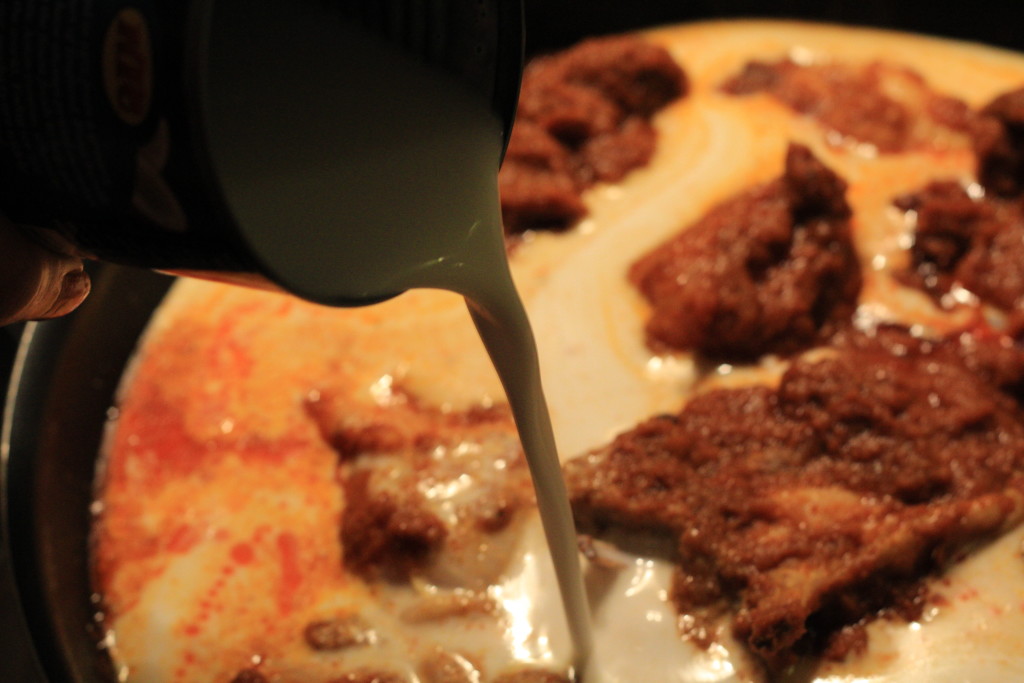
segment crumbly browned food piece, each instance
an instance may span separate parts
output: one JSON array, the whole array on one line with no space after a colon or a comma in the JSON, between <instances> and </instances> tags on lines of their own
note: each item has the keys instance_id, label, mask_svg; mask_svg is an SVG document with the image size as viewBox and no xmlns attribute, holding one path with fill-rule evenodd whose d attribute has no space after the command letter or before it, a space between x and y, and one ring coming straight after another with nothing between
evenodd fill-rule
<instances>
[{"instance_id":1,"label":"crumbly browned food piece","mask_svg":"<svg viewBox=\"0 0 1024 683\"><path fill-rule=\"evenodd\" d=\"M974 119L971 128L977 160L977 177L985 192L973 194L954 181L935 181L913 193L896 198L893 204L901 210L914 212L915 228L910 267L902 276L905 281L926 291L942 305L954 305L958 299L946 297L954 287L962 287L986 303L1008 313L1006 329L1018 335L1024 328L1024 206L1021 201L1024 190L1024 92L1023 88L1002 94L986 105Z\"/></svg>"},{"instance_id":2,"label":"crumbly browned food piece","mask_svg":"<svg viewBox=\"0 0 1024 683\"><path fill-rule=\"evenodd\" d=\"M304 629L303 638L308 645L315 650L322 651L336 651L356 646L369 644L373 639L373 629L357 615L347 615L340 617L333 617L312 622Z\"/></svg>"},{"instance_id":3,"label":"crumbly browned food piece","mask_svg":"<svg viewBox=\"0 0 1024 683\"><path fill-rule=\"evenodd\" d=\"M472 406L464 410L447 410L421 402L417 396L397 383L390 388L391 396L386 405L369 408L348 401L346 396L336 396L324 391L305 403L306 412L316 424L322 437L339 455L343 461L413 448L427 449L455 438L464 438L496 432L514 433L514 425L507 405Z\"/></svg>"},{"instance_id":4,"label":"crumbly browned food piece","mask_svg":"<svg viewBox=\"0 0 1024 683\"><path fill-rule=\"evenodd\" d=\"M371 485L371 470L361 470L347 477L344 485L346 506L341 532L346 567L357 573L403 578L427 562L442 545L447 537L448 529L442 520L429 509L421 493L408 486L396 492Z\"/></svg>"},{"instance_id":5,"label":"crumbly browned food piece","mask_svg":"<svg viewBox=\"0 0 1024 683\"><path fill-rule=\"evenodd\" d=\"M851 348L871 352L882 352L900 357L912 353L918 356L925 354L930 358L957 365L961 364L981 382L992 385L1024 405L1024 349L1005 335L1000 335L987 326L981 326L971 331L956 332L941 340L931 340L910 336L906 328L896 324L879 325L868 335L851 329L833 339L836 348L843 349Z\"/></svg>"},{"instance_id":6,"label":"crumbly browned food piece","mask_svg":"<svg viewBox=\"0 0 1024 683\"><path fill-rule=\"evenodd\" d=\"M853 141L872 145L881 153L892 153L918 148L941 147L961 138L964 145L972 126L972 115L966 104L958 99L933 92L919 74L903 66L884 62L874 62L861 66L835 62L799 64L789 58L774 62L754 61L747 63L742 71L722 84L722 91L736 95L767 92L796 112L816 119L825 128Z\"/></svg>"},{"instance_id":7,"label":"crumbly browned food piece","mask_svg":"<svg viewBox=\"0 0 1024 683\"><path fill-rule=\"evenodd\" d=\"M388 405L373 408L359 407L326 392L307 404L307 413L316 423L323 438L339 455L339 475L345 494L345 511L340 529L346 567L365 576L403 579L426 568L445 547L451 556L469 552L472 542L503 531L533 498L529 475L508 406L472 407L465 410L445 410L423 403L396 383ZM468 476L474 480L472 487L456 487L460 492L452 498L429 499L422 490L424 481L440 485Z\"/></svg>"},{"instance_id":8,"label":"crumbly browned food piece","mask_svg":"<svg viewBox=\"0 0 1024 683\"><path fill-rule=\"evenodd\" d=\"M650 116L663 106L685 92L687 83L684 74L666 49L647 43L640 38L626 37L595 38L583 41L564 54L563 61L566 81L594 88L628 115Z\"/></svg>"},{"instance_id":9,"label":"crumbly browned food piece","mask_svg":"<svg viewBox=\"0 0 1024 683\"><path fill-rule=\"evenodd\" d=\"M454 591L435 592L421 597L412 605L402 610L400 616L403 622L411 624L420 624L440 621L455 617L465 617L473 615L496 615L501 609L493 596L484 591L468 591L462 587Z\"/></svg>"},{"instance_id":10,"label":"crumbly browned food piece","mask_svg":"<svg viewBox=\"0 0 1024 683\"><path fill-rule=\"evenodd\" d=\"M899 209L915 212L916 222L910 269L906 279L923 289L941 302L955 284L965 288L986 302L1006 311L1011 311L1021 307L1024 294L1024 213L1019 202L987 197L972 198L960 184L950 181L931 183L918 192L897 198L894 203Z\"/></svg>"},{"instance_id":11,"label":"crumbly browned food piece","mask_svg":"<svg viewBox=\"0 0 1024 683\"><path fill-rule=\"evenodd\" d=\"M1024 417L1017 400L1000 387L1018 386L1024 367L1024 350L994 336L927 342L890 328L875 338L844 336L835 349L796 359L775 388L763 386L711 391L693 398L679 414L655 417L618 436L608 447L569 462L565 469L574 511L582 526L599 529L608 524L660 531L677 539L679 569L672 596L680 611L694 616L690 632L699 636L709 620L731 611L734 632L774 672L788 665L798 653L819 654L832 637L842 652L864 638L850 627L894 606L909 614L920 607L918 579L946 564L967 545L1018 522L1024 513Z\"/></svg>"},{"instance_id":12,"label":"crumbly browned food piece","mask_svg":"<svg viewBox=\"0 0 1024 683\"><path fill-rule=\"evenodd\" d=\"M646 328L649 344L655 349L695 350L714 358L738 360L753 359L765 353L790 353L826 339L847 324L855 309L861 284L860 266L851 240L845 182L815 158L806 147L794 144L788 150L783 177L746 191L713 208L707 215L633 263L628 276L653 307Z\"/></svg>"},{"instance_id":13,"label":"crumbly browned food piece","mask_svg":"<svg viewBox=\"0 0 1024 683\"><path fill-rule=\"evenodd\" d=\"M478 683L482 678L479 669L467 658L459 654L439 650L423 660L418 667L418 672L424 683Z\"/></svg>"},{"instance_id":14,"label":"crumbly browned food piece","mask_svg":"<svg viewBox=\"0 0 1024 683\"><path fill-rule=\"evenodd\" d=\"M571 171L568 150L540 125L520 117L511 137L499 178L503 222L507 232L516 233L531 229L563 229L573 224L586 213Z\"/></svg>"},{"instance_id":15,"label":"crumbly browned food piece","mask_svg":"<svg viewBox=\"0 0 1024 683\"><path fill-rule=\"evenodd\" d=\"M1024 190L1024 88L1001 94L981 110L981 116L975 128L974 145L978 160L978 179L989 192L1002 197L1018 197Z\"/></svg>"},{"instance_id":16,"label":"crumbly browned food piece","mask_svg":"<svg viewBox=\"0 0 1024 683\"><path fill-rule=\"evenodd\" d=\"M533 60L524 73L516 122L499 177L502 211L506 232L514 234L533 229L565 230L586 213L579 193L596 182L615 182L650 160L657 138L649 120L658 110L687 91L686 76L666 50L635 37L612 37L587 40L567 51Z\"/></svg>"}]
</instances>

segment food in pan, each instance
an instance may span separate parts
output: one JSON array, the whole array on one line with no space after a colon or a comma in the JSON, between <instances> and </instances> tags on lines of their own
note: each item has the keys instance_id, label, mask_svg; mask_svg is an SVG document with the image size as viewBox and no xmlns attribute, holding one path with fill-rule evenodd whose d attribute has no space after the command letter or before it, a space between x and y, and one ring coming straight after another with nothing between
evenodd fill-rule
<instances>
[{"instance_id":1,"label":"food in pan","mask_svg":"<svg viewBox=\"0 0 1024 683\"><path fill-rule=\"evenodd\" d=\"M525 69L516 120L499 177L503 222L506 232L514 235L531 229L564 230L579 220L587 210L580 193L597 183L616 183L634 169L648 163L655 149L657 134L650 120L662 107L686 94L686 74L664 48L641 40L613 37L586 41L571 50L533 60Z\"/></svg>"},{"instance_id":2,"label":"food in pan","mask_svg":"<svg viewBox=\"0 0 1024 683\"><path fill-rule=\"evenodd\" d=\"M1024 57L983 47L884 32L791 23L721 21L591 41L532 63L501 181L511 264L537 333L549 404L581 537L596 635L596 671L610 681L884 680L1013 679L1024 616L1019 523L1024 515L1024 346L1019 342L1024 281L1021 258ZM101 462L93 553L97 593L113 661L127 681L567 681L571 652L526 470L502 391L457 296L420 290L368 309L332 310L274 294L181 281L158 312L124 381Z\"/></svg>"}]
</instances>

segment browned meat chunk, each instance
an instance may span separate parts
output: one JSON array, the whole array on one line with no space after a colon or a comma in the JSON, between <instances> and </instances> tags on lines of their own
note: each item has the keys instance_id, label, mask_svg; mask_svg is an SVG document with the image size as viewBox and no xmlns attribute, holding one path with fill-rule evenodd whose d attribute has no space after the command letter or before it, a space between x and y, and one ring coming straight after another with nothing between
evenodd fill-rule
<instances>
[{"instance_id":1,"label":"browned meat chunk","mask_svg":"<svg viewBox=\"0 0 1024 683\"><path fill-rule=\"evenodd\" d=\"M346 396L336 396L326 392L305 404L307 413L317 426L323 438L345 461L375 454L387 454L410 449L428 450L439 444L455 439L499 433L516 433L507 406L485 407L472 407L466 410L442 410L435 406L422 404L417 397L397 383L391 387L392 397L390 405L368 408Z\"/></svg>"},{"instance_id":2,"label":"browned meat chunk","mask_svg":"<svg viewBox=\"0 0 1024 683\"><path fill-rule=\"evenodd\" d=\"M647 120L637 117L630 117L615 131L588 139L580 147L575 157L574 174L579 185L588 186L596 182L616 182L622 179L629 171L647 164L653 154L656 143L656 132Z\"/></svg>"},{"instance_id":3,"label":"browned meat chunk","mask_svg":"<svg viewBox=\"0 0 1024 683\"><path fill-rule=\"evenodd\" d=\"M694 634L723 612L733 612L733 630L772 671L788 665L798 653L818 654L829 642L848 649L864 637L856 626L887 608L919 609L919 580L984 535L1001 531L1024 517L1024 416L1017 401L984 378L1018 379L1024 369L1024 352L992 337L961 341L923 342L895 329L874 338L848 339L830 351L796 360L775 389L763 386L713 391L697 396L677 415L656 417L617 437L608 447L567 463L566 474L574 509L581 524L600 530L606 523L666 532L677 539L679 569L672 596L680 611L694 616ZM993 356L969 347L999 346ZM991 372L976 372L970 365L989 367Z\"/></svg>"},{"instance_id":4,"label":"browned meat chunk","mask_svg":"<svg viewBox=\"0 0 1024 683\"><path fill-rule=\"evenodd\" d=\"M726 81L721 89L737 96L765 91L799 114L814 118L825 128L853 141L873 145L880 153L891 153L922 147L944 146L966 134L971 124L971 113L962 101L932 92L920 75L904 67L878 62L861 67L839 63L799 64L788 58L773 63L756 61L748 63L740 73Z\"/></svg>"},{"instance_id":5,"label":"browned meat chunk","mask_svg":"<svg viewBox=\"0 0 1024 683\"><path fill-rule=\"evenodd\" d=\"M1024 293L1024 218L1019 203L987 198L973 199L958 183L936 181L919 192L898 198L894 204L902 210L916 212L915 240L911 250L911 270L907 280L926 291L940 301L956 285L968 290L984 301L1008 312L1020 307Z\"/></svg>"},{"instance_id":6,"label":"browned meat chunk","mask_svg":"<svg viewBox=\"0 0 1024 683\"><path fill-rule=\"evenodd\" d=\"M309 646L315 650L324 651L334 651L372 643L375 637L373 630L360 618L356 615L343 616L311 622L303 631L304 639Z\"/></svg>"},{"instance_id":7,"label":"browned meat chunk","mask_svg":"<svg viewBox=\"0 0 1024 683\"><path fill-rule=\"evenodd\" d=\"M324 391L306 407L325 441L339 454L339 475L345 494L341 536L346 567L360 574L402 580L412 574L428 572L444 547L447 565L462 569L463 578L486 583L500 567L502 553L508 552L507 544L490 542L517 518L517 513L533 500L529 475L507 406L477 407L464 410L445 410L422 403L396 383L390 405L368 407ZM431 482L439 493L426 495L422 483ZM468 477L474 481L472 486L450 486ZM473 550L482 544L489 548L487 554Z\"/></svg>"},{"instance_id":8,"label":"browned meat chunk","mask_svg":"<svg viewBox=\"0 0 1024 683\"><path fill-rule=\"evenodd\" d=\"M570 146L574 147L587 139L612 132L622 124L625 113L619 106L591 87L567 82L564 72L554 69L543 69L551 63L542 60L532 66L523 84L516 125L527 123L538 127L566 146L561 148L564 154L568 156Z\"/></svg>"},{"instance_id":9,"label":"browned meat chunk","mask_svg":"<svg viewBox=\"0 0 1024 683\"><path fill-rule=\"evenodd\" d=\"M567 81L593 87L629 115L649 116L685 92L686 84L684 75L667 51L637 39L614 37L592 39L582 42L568 53L564 65Z\"/></svg>"},{"instance_id":10,"label":"browned meat chunk","mask_svg":"<svg viewBox=\"0 0 1024 683\"><path fill-rule=\"evenodd\" d=\"M706 216L634 263L628 275L654 308L646 328L650 345L656 349L696 350L714 358L745 360L768 352L790 353L828 338L847 323L855 309L861 284L860 267L851 240L844 181L819 162L806 147L792 145L787 155L783 177L738 195L712 209Z\"/></svg>"},{"instance_id":11,"label":"browned meat chunk","mask_svg":"<svg viewBox=\"0 0 1024 683\"><path fill-rule=\"evenodd\" d=\"M403 578L430 559L431 555L441 547L449 532L442 520L429 510L420 493L410 487L398 492L385 491L379 486L371 486L371 471L361 471L349 477L345 483L346 508L341 531L346 566L353 571L364 574L381 574Z\"/></svg>"},{"instance_id":12,"label":"browned meat chunk","mask_svg":"<svg viewBox=\"0 0 1024 683\"><path fill-rule=\"evenodd\" d=\"M424 683L476 683L483 679L477 667L467 658L461 655L439 650L420 663L419 673Z\"/></svg>"},{"instance_id":13,"label":"browned meat chunk","mask_svg":"<svg viewBox=\"0 0 1024 683\"><path fill-rule=\"evenodd\" d=\"M984 108L974 136L975 151L978 157L978 178L988 191L1003 197L1018 197L1024 190L1024 88L1000 95Z\"/></svg>"},{"instance_id":14,"label":"browned meat chunk","mask_svg":"<svg viewBox=\"0 0 1024 683\"><path fill-rule=\"evenodd\" d=\"M503 219L506 229L520 232L526 229L563 229L575 222L587 212L579 195L568 150L540 125L521 118L509 143L500 177L500 185Z\"/></svg>"},{"instance_id":15,"label":"browned meat chunk","mask_svg":"<svg viewBox=\"0 0 1024 683\"><path fill-rule=\"evenodd\" d=\"M563 230L578 221L586 212L579 193L596 182L614 182L647 163L653 153L656 135L649 121L653 114L686 91L687 83L684 73L664 49L631 37L590 39L567 51L533 60L525 71L516 122L499 178L502 209L506 231L513 234L532 229Z\"/></svg>"}]
</instances>

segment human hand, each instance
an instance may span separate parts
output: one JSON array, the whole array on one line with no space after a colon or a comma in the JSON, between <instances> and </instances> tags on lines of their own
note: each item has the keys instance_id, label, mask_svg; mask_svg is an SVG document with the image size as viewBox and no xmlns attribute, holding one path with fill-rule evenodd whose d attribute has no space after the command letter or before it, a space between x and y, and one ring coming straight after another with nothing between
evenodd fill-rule
<instances>
[{"instance_id":1,"label":"human hand","mask_svg":"<svg viewBox=\"0 0 1024 683\"><path fill-rule=\"evenodd\" d=\"M0 326L22 321L55 318L69 313L79 306L89 293L92 284L80 258L43 247L31 240L8 219L0 214Z\"/></svg>"}]
</instances>

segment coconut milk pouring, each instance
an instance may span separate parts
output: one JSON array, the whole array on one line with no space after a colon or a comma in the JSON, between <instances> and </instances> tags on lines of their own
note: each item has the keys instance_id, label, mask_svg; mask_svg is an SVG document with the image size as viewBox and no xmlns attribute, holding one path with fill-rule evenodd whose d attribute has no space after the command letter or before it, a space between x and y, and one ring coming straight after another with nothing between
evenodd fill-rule
<instances>
[{"instance_id":1,"label":"coconut milk pouring","mask_svg":"<svg viewBox=\"0 0 1024 683\"><path fill-rule=\"evenodd\" d=\"M160 3L141 9L103 2L61 3L23 0L0 7L0 24L8 44L0 110L0 168L11 181L0 208L20 223L58 231L86 255L129 264L252 284L269 284L321 303L344 306L371 303L417 287L445 288L463 295L507 392L534 481L574 645L576 670L582 676L591 648L590 625L571 515L540 382L535 343L506 262L497 193L498 163L512 118L521 57L521 8L517 2L417 3L398 11L387 3L272 3L220 2Z\"/></svg>"}]
</instances>

